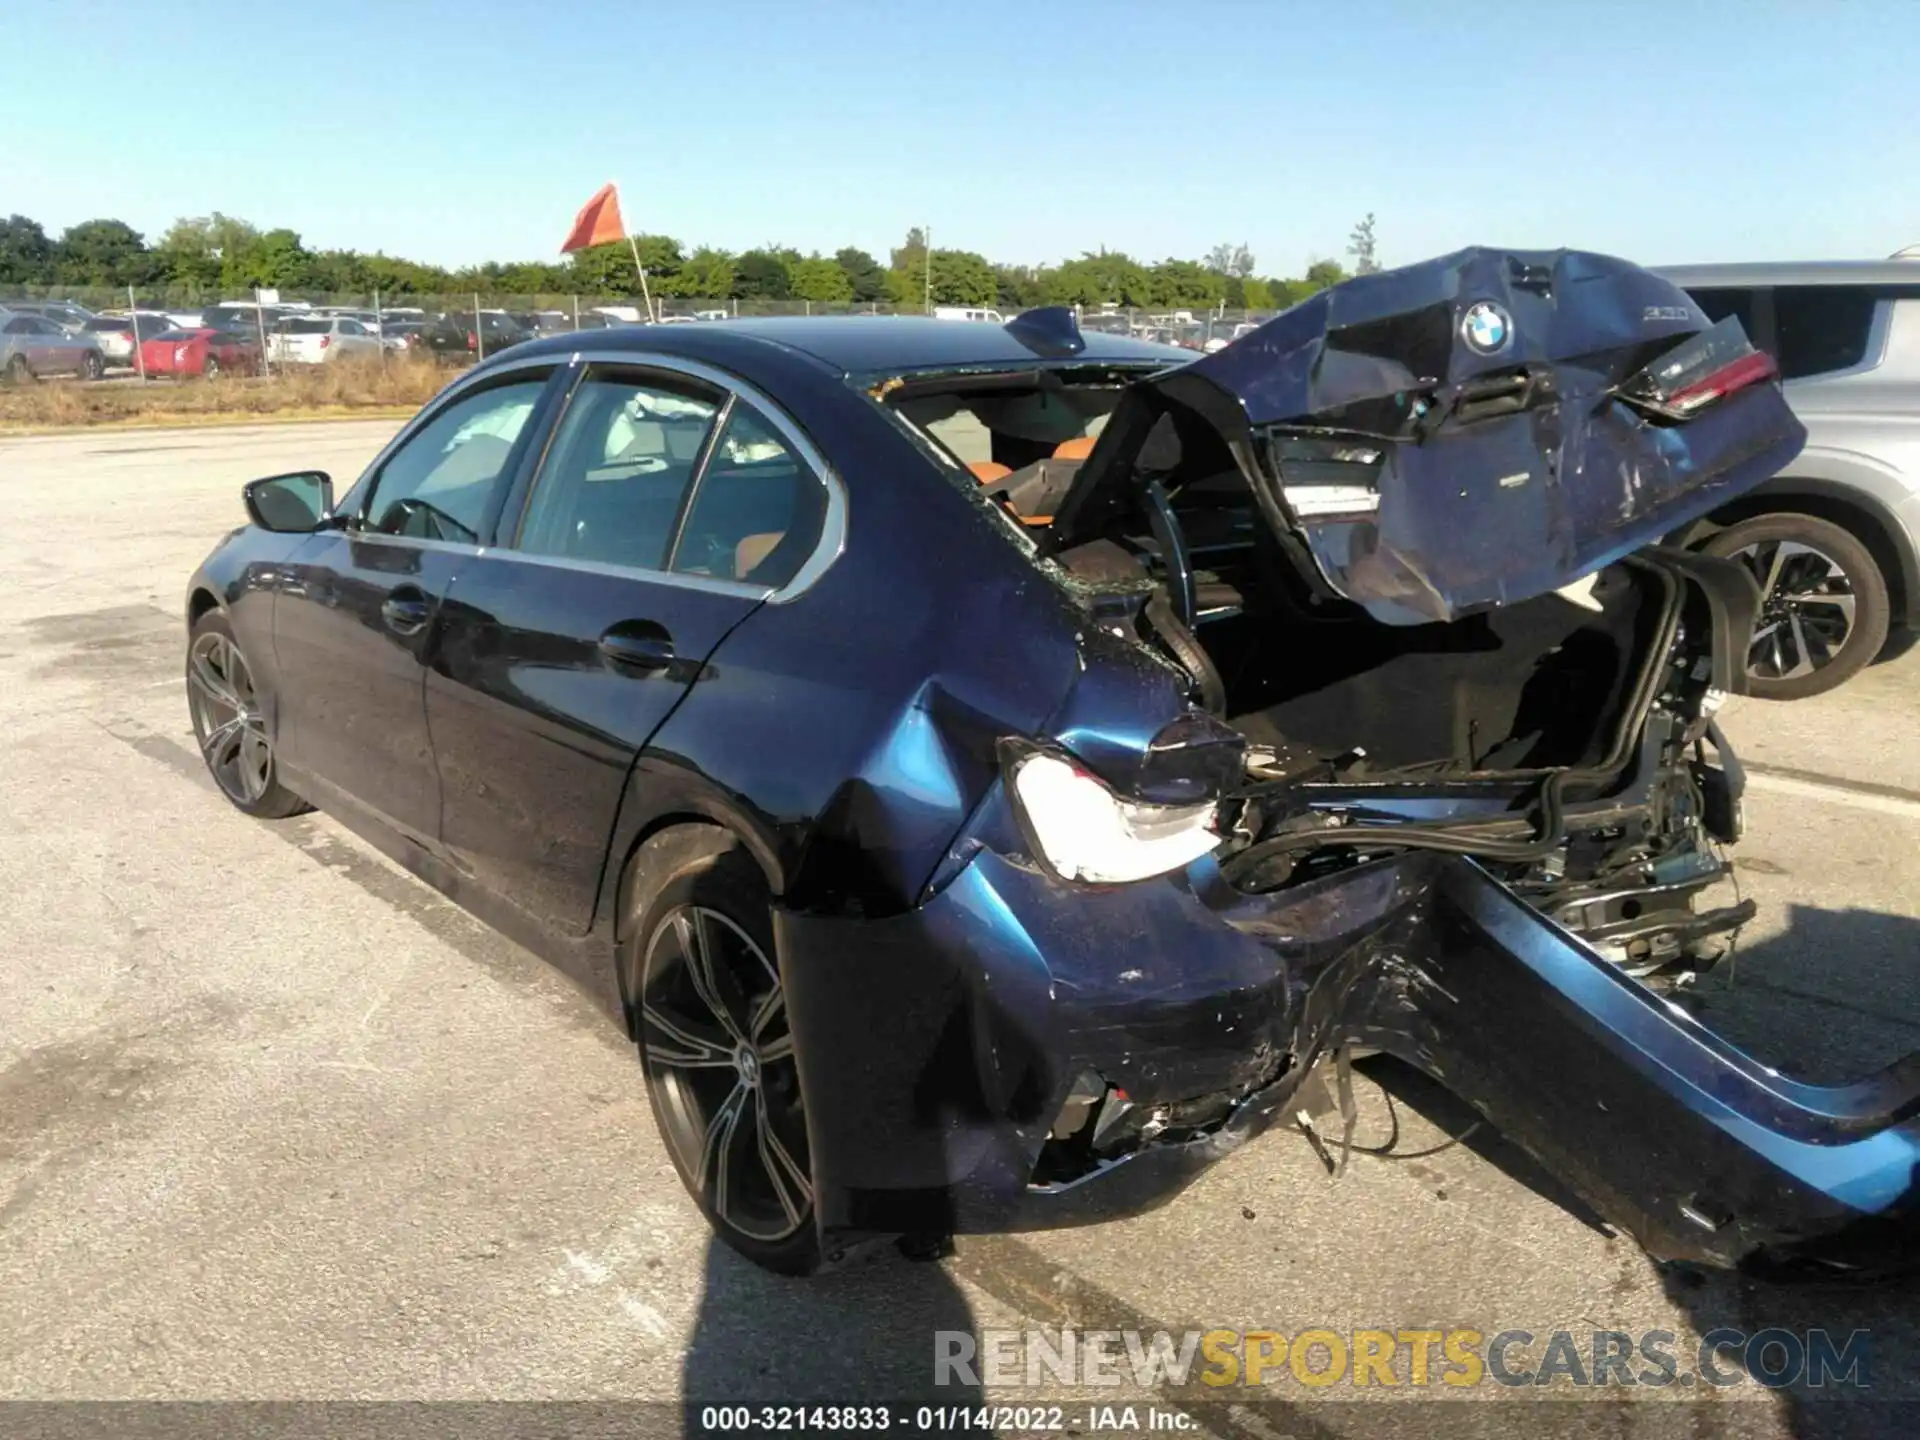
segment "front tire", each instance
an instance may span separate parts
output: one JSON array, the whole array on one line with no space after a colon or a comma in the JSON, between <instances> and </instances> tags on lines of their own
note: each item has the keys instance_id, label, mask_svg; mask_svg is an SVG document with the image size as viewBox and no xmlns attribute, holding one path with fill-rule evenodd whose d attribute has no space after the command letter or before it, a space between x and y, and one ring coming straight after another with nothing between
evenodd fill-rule
<instances>
[{"instance_id":1,"label":"front tire","mask_svg":"<svg viewBox=\"0 0 1920 1440\"><path fill-rule=\"evenodd\" d=\"M770 889L758 865L734 836L716 826L691 825L665 830L642 846L630 868L622 960L650 1105L676 1171L718 1237L749 1260L779 1274L808 1275L822 1263L795 1048L773 946Z\"/></svg>"},{"instance_id":2,"label":"front tire","mask_svg":"<svg viewBox=\"0 0 1920 1440\"><path fill-rule=\"evenodd\" d=\"M8 382L17 385L29 383L36 378L29 363L23 355L16 354L10 358L5 369L5 375Z\"/></svg>"},{"instance_id":3,"label":"front tire","mask_svg":"<svg viewBox=\"0 0 1920 1440\"><path fill-rule=\"evenodd\" d=\"M281 785L253 673L223 613L210 609L190 629L186 676L190 714L201 753L219 790L236 808L258 819L288 818L312 808L304 799Z\"/></svg>"},{"instance_id":4,"label":"front tire","mask_svg":"<svg viewBox=\"0 0 1920 1440\"><path fill-rule=\"evenodd\" d=\"M1747 659L1749 692L1759 698L1777 700L1803 699L1835 689L1870 664L1886 643L1891 611L1886 579L1870 551L1855 535L1835 523L1802 513L1780 512L1742 520L1712 535L1701 548L1710 555L1741 560L1762 591L1761 607Z\"/></svg>"}]
</instances>

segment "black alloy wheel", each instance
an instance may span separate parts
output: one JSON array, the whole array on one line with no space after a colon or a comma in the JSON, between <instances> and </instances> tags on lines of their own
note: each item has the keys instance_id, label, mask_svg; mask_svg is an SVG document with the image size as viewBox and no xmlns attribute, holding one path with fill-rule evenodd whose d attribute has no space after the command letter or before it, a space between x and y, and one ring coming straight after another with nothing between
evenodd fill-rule
<instances>
[{"instance_id":1,"label":"black alloy wheel","mask_svg":"<svg viewBox=\"0 0 1920 1440\"><path fill-rule=\"evenodd\" d=\"M770 895L758 866L729 834L714 827L689 825L656 836L636 859L634 895L642 916L631 937L636 953L628 969L638 1042L652 1109L678 1174L720 1238L750 1259L777 1272L806 1275L820 1264L810 1160L795 1051L779 969L773 958Z\"/></svg>"},{"instance_id":2,"label":"black alloy wheel","mask_svg":"<svg viewBox=\"0 0 1920 1440\"><path fill-rule=\"evenodd\" d=\"M1749 690L1756 697L1781 700L1807 698L1836 688L1868 665L1884 647L1891 619L1886 580L1868 548L1849 531L1829 521L1798 513L1775 513L1741 521L1714 534L1702 548L1709 554L1735 559L1744 565L1760 590L1760 607L1747 657Z\"/></svg>"},{"instance_id":3,"label":"black alloy wheel","mask_svg":"<svg viewBox=\"0 0 1920 1440\"><path fill-rule=\"evenodd\" d=\"M198 744L213 780L228 800L243 812L261 818L284 818L310 808L305 801L279 783L253 672L223 615L211 610L193 625L185 671L190 715Z\"/></svg>"},{"instance_id":4,"label":"black alloy wheel","mask_svg":"<svg viewBox=\"0 0 1920 1440\"><path fill-rule=\"evenodd\" d=\"M104 361L99 351L87 351L83 358L81 370L81 378L88 381L98 381L103 377L105 368Z\"/></svg>"}]
</instances>

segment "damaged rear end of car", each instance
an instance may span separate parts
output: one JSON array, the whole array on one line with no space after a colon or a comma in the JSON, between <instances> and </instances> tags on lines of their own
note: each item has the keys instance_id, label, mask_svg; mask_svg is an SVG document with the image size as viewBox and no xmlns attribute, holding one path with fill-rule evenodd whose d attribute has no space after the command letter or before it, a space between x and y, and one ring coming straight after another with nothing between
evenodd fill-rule
<instances>
[{"instance_id":1,"label":"damaged rear end of car","mask_svg":"<svg viewBox=\"0 0 1920 1440\"><path fill-rule=\"evenodd\" d=\"M1849 1087L1799 1085L1738 1052L1671 998L1721 958L1754 907L1736 894L1724 848L1740 837L1742 774L1713 720L1721 700L1739 691L1757 597L1741 570L1659 541L1773 475L1803 443L1765 356L1657 276L1606 256L1473 250L1336 286L1206 358L1146 378L1036 371L1029 406L1010 377L963 377L1034 436L970 466L982 497L1080 615L1078 678L1044 727L999 742L1000 780L976 808L912 911L880 920L783 915L780 946L798 973L838 966L832 1005L791 984L797 1034L828 1048L890 1023L895 1043L857 1085L909 1097L880 1111L848 1094L809 1094L825 1229L977 1230L1098 1218L1151 1204L1282 1116L1296 1117L1356 1050L1394 1054L1455 1091L1658 1258L1863 1273L1912 1259L1920 1156L1920 1056ZM1023 316L1039 354L1073 355L1070 323ZM875 393L945 415L924 384ZM1084 431L1034 429L1046 411Z\"/></svg>"}]
</instances>

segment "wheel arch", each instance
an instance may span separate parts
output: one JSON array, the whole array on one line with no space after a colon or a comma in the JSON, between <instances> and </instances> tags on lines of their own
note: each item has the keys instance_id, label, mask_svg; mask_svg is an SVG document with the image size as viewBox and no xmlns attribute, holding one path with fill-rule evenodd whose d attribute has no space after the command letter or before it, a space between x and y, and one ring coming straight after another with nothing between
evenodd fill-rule
<instances>
[{"instance_id":1,"label":"wheel arch","mask_svg":"<svg viewBox=\"0 0 1920 1440\"><path fill-rule=\"evenodd\" d=\"M186 617L189 631L208 611L220 609L219 600L210 586L202 582L192 586L188 597Z\"/></svg>"},{"instance_id":2,"label":"wheel arch","mask_svg":"<svg viewBox=\"0 0 1920 1440\"><path fill-rule=\"evenodd\" d=\"M781 893L780 866L767 845L751 833L751 827L742 827L707 809L688 807L658 814L639 827L630 840L623 841L617 870L612 870L609 931L615 962L613 966L622 1016L630 1039L638 1039L635 1007L623 948L632 935L627 928L640 868L638 862L650 843L674 832L686 830L708 830L733 837L759 865L773 895Z\"/></svg>"},{"instance_id":3,"label":"wheel arch","mask_svg":"<svg viewBox=\"0 0 1920 1440\"><path fill-rule=\"evenodd\" d=\"M1706 540L1713 530L1765 514L1802 513L1840 526L1861 541L1879 566L1887 585L1893 623L1904 627L1914 624L1914 606L1920 603L1920 559L1910 535L1893 511L1879 498L1847 483L1810 477L1787 477L1775 480L1712 513L1708 526L1696 528L1686 539L1690 548Z\"/></svg>"}]
</instances>

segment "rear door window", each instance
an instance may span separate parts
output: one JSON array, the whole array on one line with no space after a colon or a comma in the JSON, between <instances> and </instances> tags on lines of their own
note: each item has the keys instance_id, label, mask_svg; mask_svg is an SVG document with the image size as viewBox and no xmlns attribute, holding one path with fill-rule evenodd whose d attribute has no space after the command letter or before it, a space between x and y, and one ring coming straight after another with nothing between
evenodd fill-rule
<instances>
[{"instance_id":1,"label":"rear door window","mask_svg":"<svg viewBox=\"0 0 1920 1440\"><path fill-rule=\"evenodd\" d=\"M650 570L665 570L688 492L707 445L723 397L677 378L590 372L572 394L527 507L517 546L526 552Z\"/></svg>"},{"instance_id":2,"label":"rear door window","mask_svg":"<svg viewBox=\"0 0 1920 1440\"><path fill-rule=\"evenodd\" d=\"M1860 287L1824 286L1779 287L1774 290L1774 317L1777 353L1783 379L1795 379L1850 369L1865 361L1878 301L1872 291Z\"/></svg>"}]
</instances>

